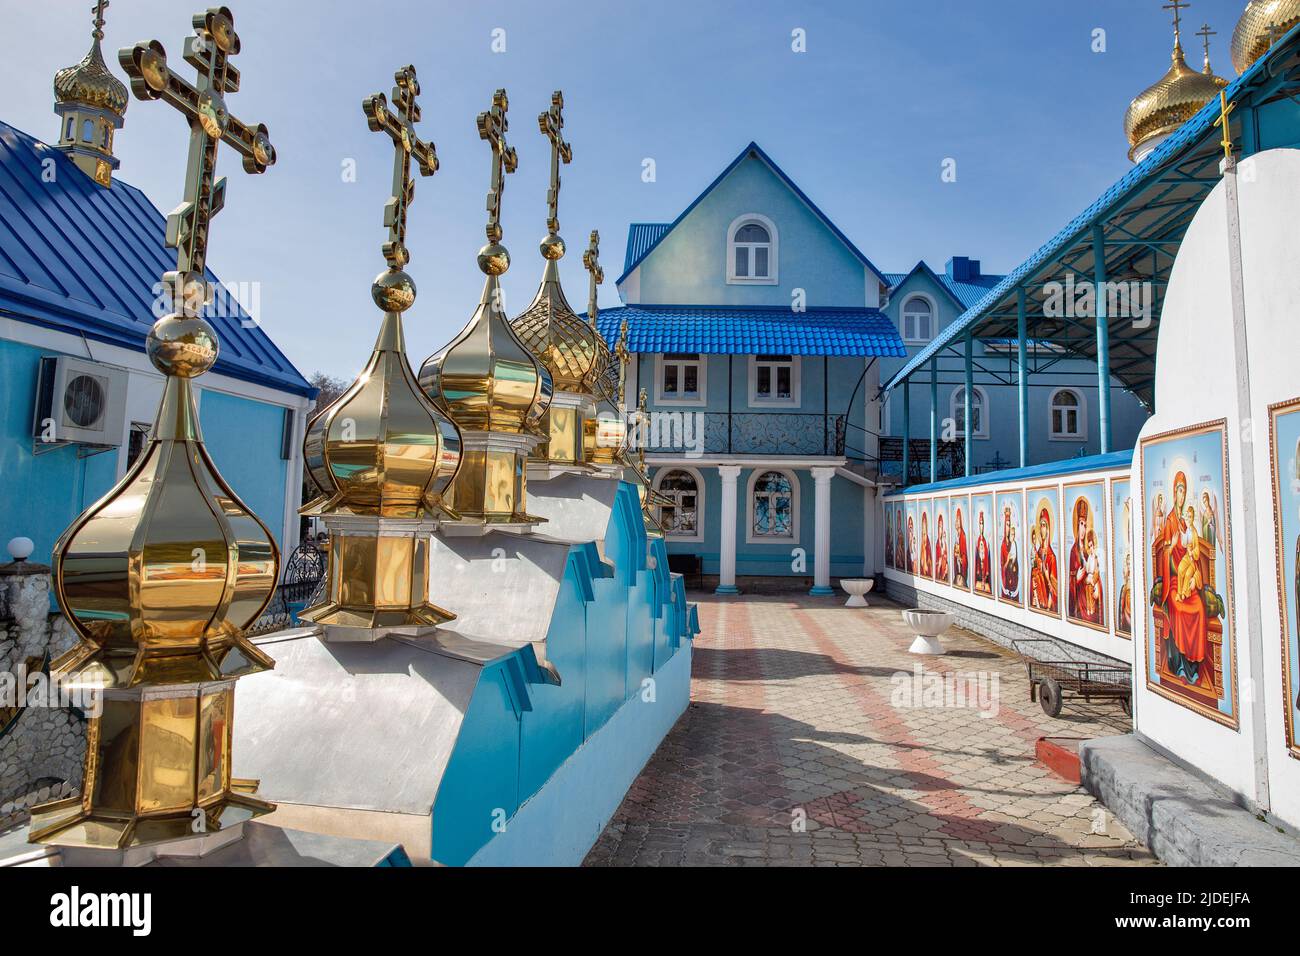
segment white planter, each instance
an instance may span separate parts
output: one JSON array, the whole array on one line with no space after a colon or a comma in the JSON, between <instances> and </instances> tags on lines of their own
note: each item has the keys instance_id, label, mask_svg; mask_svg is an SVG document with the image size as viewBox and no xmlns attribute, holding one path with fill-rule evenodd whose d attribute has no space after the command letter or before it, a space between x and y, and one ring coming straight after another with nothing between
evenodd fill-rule
<instances>
[{"instance_id":1,"label":"white planter","mask_svg":"<svg viewBox=\"0 0 1300 956\"><path fill-rule=\"evenodd\" d=\"M941 655L946 652L938 638L952 625L953 616L950 612L922 609L909 609L902 612L903 619L917 636L909 649L911 653L925 655Z\"/></svg>"},{"instance_id":2,"label":"white planter","mask_svg":"<svg viewBox=\"0 0 1300 956\"><path fill-rule=\"evenodd\" d=\"M840 586L849 597L845 605L847 607L869 607L865 594L871 591L874 585L874 579L841 579Z\"/></svg>"}]
</instances>

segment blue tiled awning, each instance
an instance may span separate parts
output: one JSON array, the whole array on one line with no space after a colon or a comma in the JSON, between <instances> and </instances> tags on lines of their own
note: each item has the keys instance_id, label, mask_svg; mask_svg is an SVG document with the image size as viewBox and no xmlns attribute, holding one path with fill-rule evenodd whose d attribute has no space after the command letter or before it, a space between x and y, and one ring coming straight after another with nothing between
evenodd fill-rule
<instances>
[{"instance_id":1,"label":"blue tiled awning","mask_svg":"<svg viewBox=\"0 0 1300 956\"><path fill-rule=\"evenodd\" d=\"M681 305L636 305L600 311L597 326L608 342L616 343L622 321L628 322L628 349L634 353L690 352L709 354L777 354L906 357L906 349L891 319L879 310L863 308L812 308L796 313L788 307L744 307Z\"/></svg>"}]
</instances>

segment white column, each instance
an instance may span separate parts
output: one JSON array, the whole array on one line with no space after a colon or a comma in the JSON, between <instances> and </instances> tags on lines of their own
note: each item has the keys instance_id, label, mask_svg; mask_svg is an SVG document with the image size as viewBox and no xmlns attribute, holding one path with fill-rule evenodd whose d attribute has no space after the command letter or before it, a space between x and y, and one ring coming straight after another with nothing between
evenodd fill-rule
<instances>
[{"instance_id":1,"label":"white column","mask_svg":"<svg viewBox=\"0 0 1300 956\"><path fill-rule=\"evenodd\" d=\"M831 467L815 467L811 469L815 484L814 586L809 593L813 595L828 595L834 593L830 587L831 491L831 483L835 469Z\"/></svg>"},{"instance_id":2,"label":"white column","mask_svg":"<svg viewBox=\"0 0 1300 956\"><path fill-rule=\"evenodd\" d=\"M739 594L735 583L737 516L737 481L741 470L740 466L726 465L718 468L721 486L720 533L720 558L719 581L716 593L723 594Z\"/></svg>"}]
</instances>

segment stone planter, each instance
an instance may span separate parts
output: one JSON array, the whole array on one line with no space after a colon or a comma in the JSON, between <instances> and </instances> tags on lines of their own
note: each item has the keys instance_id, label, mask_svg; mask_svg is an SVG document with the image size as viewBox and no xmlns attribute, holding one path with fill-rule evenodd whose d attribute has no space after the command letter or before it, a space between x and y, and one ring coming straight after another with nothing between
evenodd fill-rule
<instances>
[{"instance_id":1,"label":"stone planter","mask_svg":"<svg viewBox=\"0 0 1300 956\"><path fill-rule=\"evenodd\" d=\"M953 616L950 612L922 609L909 609L902 612L903 619L917 636L909 649L909 653L925 655L941 655L946 652L938 638L953 624Z\"/></svg>"},{"instance_id":2,"label":"stone planter","mask_svg":"<svg viewBox=\"0 0 1300 956\"><path fill-rule=\"evenodd\" d=\"M865 598L866 594L871 591L874 585L874 579L841 579L840 586L849 597L844 606L849 607L865 607L870 606Z\"/></svg>"}]
</instances>

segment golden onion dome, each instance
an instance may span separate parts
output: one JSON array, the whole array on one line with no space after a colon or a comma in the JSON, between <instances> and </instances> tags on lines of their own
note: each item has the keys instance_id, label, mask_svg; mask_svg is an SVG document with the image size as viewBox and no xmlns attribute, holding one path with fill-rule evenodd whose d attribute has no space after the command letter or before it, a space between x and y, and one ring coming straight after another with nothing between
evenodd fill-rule
<instances>
[{"instance_id":1,"label":"golden onion dome","mask_svg":"<svg viewBox=\"0 0 1300 956\"><path fill-rule=\"evenodd\" d=\"M102 21L97 21L91 49L80 63L60 70L55 74L53 86L56 103L82 105L110 111L120 117L125 113L129 100L127 87L110 72L103 58L100 43L103 37Z\"/></svg>"},{"instance_id":2,"label":"golden onion dome","mask_svg":"<svg viewBox=\"0 0 1300 956\"><path fill-rule=\"evenodd\" d=\"M419 374L419 384L429 399L445 410L462 430L524 434L536 434L541 420L550 404L553 389L552 376L514 332L502 309L503 295L498 278L509 268L509 255L500 243L490 243L479 252L478 263L486 278L480 302L467 325L445 348L426 359Z\"/></svg>"},{"instance_id":3,"label":"golden onion dome","mask_svg":"<svg viewBox=\"0 0 1300 956\"><path fill-rule=\"evenodd\" d=\"M152 682L179 683L225 679L270 668L271 661L247 641L243 631L256 621L272 597L278 573L278 551L269 530L224 482L203 445L189 379L211 362L176 370L151 355L167 376L164 395L149 444L127 475L68 529L56 544L52 561L57 600L83 642L54 663L55 670L82 683L121 688Z\"/></svg>"},{"instance_id":4,"label":"golden onion dome","mask_svg":"<svg viewBox=\"0 0 1300 956\"><path fill-rule=\"evenodd\" d=\"M396 303L391 292L393 284L381 276L373 289L375 300L388 305L372 355L357 381L309 422L304 444L306 470L325 497L309 506L311 513L340 511L385 517L413 518L450 513L441 498L458 471L462 443L456 425L423 394L406 358L399 309L391 308L414 300L413 288Z\"/></svg>"},{"instance_id":5,"label":"golden onion dome","mask_svg":"<svg viewBox=\"0 0 1300 956\"><path fill-rule=\"evenodd\" d=\"M608 348L594 326L577 315L569 305L560 284L557 263L557 258L548 257L540 287L528 308L511 323L516 334L535 355L550 374L554 389L595 396L600 378L608 361Z\"/></svg>"},{"instance_id":6,"label":"golden onion dome","mask_svg":"<svg viewBox=\"0 0 1300 956\"><path fill-rule=\"evenodd\" d=\"M1243 73L1252 65L1279 39L1300 21L1300 0L1250 0L1242 14L1234 31L1230 48L1233 64L1238 73Z\"/></svg>"},{"instance_id":7,"label":"golden onion dome","mask_svg":"<svg viewBox=\"0 0 1300 956\"><path fill-rule=\"evenodd\" d=\"M1187 64L1180 41L1176 38L1170 68L1162 78L1133 99L1124 116L1124 130L1130 146L1129 157L1133 161L1145 144L1156 138L1170 135L1175 132L1209 102L1217 97L1220 90L1227 86L1227 81L1213 74L1195 70Z\"/></svg>"}]
</instances>

